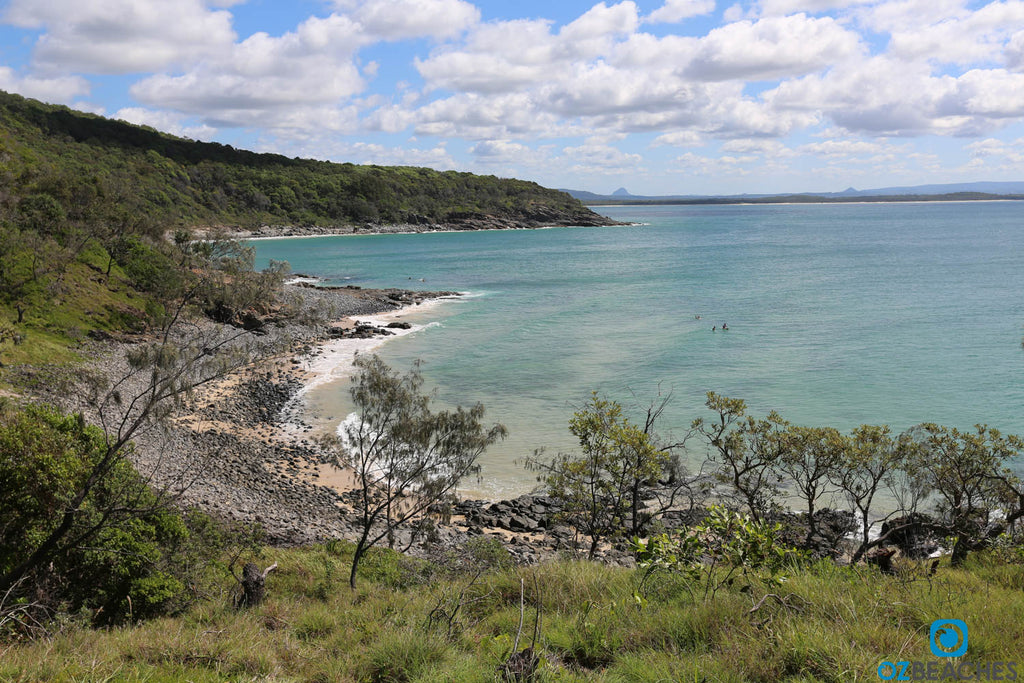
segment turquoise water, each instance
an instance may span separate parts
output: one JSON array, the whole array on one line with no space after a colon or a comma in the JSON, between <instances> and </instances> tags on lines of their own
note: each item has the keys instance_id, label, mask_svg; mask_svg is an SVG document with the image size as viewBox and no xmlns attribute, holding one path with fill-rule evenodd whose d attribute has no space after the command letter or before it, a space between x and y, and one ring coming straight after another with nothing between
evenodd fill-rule
<instances>
[{"instance_id":1,"label":"turquoise water","mask_svg":"<svg viewBox=\"0 0 1024 683\"><path fill-rule=\"evenodd\" d=\"M597 210L633 226L269 240L254 242L261 266L270 258L290 261L293 270L351 284L468 291L476 296L437 307L427 315L438 324L384 345L378 352L396 368L422 358L425 377L443 403L483 402L492 418L507 424L511 437L484 457L484 479L475 492L489 495L524 491L533 481L514 461L543 446L553 451L573 448L566 426L570 414L594 389L629 406L672 392L672 400L660 426L680 438L693 418L705 414L704 395L708 390L745 399L756 415L774 409L794 423L848 428L863 423L888 423L898 430L926 420L964 428L981 421L1009 432L1024 433L1024 351L1021 347L1024 302L1024 203L955 203L690 207L610 207ZM320 387L318 401L342 416L346 412L346 381ZM730 330L711 332L726 322Z\"/></svg>"}]
</instances>

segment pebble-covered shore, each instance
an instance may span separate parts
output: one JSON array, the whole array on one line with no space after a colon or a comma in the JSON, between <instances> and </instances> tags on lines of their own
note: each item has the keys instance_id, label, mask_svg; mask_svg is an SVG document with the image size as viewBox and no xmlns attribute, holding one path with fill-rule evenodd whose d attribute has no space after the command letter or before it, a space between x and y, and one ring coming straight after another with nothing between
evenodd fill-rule
<instances>
[{"instance_id":1,"label":"pebble-covered shore","mask_svg":"<svg viewBox=\"0 0 1024 683\"><path fill-rule=\"evenodd\" d=\"M261 525L270 544L302 545L355 536L349 494L325 484L318 475L324 468L310 425L284 409L309 379L303 368L319 354L323 343L345 336L387 334L389 329L341 324L346 318L383 313L455 293L310 287L299 284L287 288L305 315L282 327L269 326L261 341L269 345L288 339L289 352L233 374L224 381L202 388L163 430L138 435L134 459L139 469L157 485L173 489L184 506L197 507L223 520ZM573 531L554 522L557 504L543 497L525 496L509 501L464 501L437 517L427 543L421 531L401 530L395 544L413 554L431 555L440 549L457 547L474 536L489 535L501 540L518 562L536 562L574 545ZM132 342L105 340L94 344L91 371L117 378L126 372L125 354ZM71 409L83 409L68 395L46 397Z\"/></svg>"}]
</instances>

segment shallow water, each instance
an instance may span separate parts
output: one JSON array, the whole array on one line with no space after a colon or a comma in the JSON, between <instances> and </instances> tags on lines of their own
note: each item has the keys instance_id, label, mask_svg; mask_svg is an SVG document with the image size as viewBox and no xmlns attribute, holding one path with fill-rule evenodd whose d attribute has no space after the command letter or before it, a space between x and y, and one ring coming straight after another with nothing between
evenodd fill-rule
<instances>
[{"instance_id":1,"label":"shallow water","mask_svg":"<svg viewBox=\"0 0 1024 683\"><path fill-rule=\"evenodd\" d=\"M707 390L745 399L756 415L774 409L794 423L850 428L860 423L887 423L900 430L926 420L964 428L981 421L1009 432L1024 433L1024 351L1021 347L1024 297L1024 203L954 203L689 207L606 207L598 211L639 226L285 239L254 242L260 265L271 259L290 261L294 270L350 284L469 291L475 296L409 315L411 320L439 323L381 346L377 351L396 368L422 358L424 375L444 404L483 402L491 418L507 424L511 437L485 454L483 481L470 487L472 493L493 497L529 489L533 477L514 462L543 446L553 451L573 448L567 419L594 389L629 406L672 393L661 429L682 438L693 418L703 415ZM310 406L324 418L341 422L349 409L345 377L309 391Z\"/></svg>"}]
</instances>

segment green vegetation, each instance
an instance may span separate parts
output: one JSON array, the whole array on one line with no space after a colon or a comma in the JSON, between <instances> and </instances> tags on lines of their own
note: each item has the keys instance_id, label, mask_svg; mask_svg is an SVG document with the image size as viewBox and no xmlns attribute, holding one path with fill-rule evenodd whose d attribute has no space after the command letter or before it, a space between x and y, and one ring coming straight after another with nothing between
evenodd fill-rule
<instances>
[{"instance_id":1,"label":"green vegetation","mask_svg":"<svg viewBox=\"0 0 1024 683\"><path fill-rule=\"evenodd\" d=\"M450 572L439 564L425 565L382 548L371 550L361 568L360 589L351 591L340 577L355 551L352 544L340 543L325 547L271 551L280 567L270 577L268 598L259 608L234 610L227 588L178 616L107 630L83 629L70 623L53 639L6 647L0 662L0 679L14 681L132 680L166 681L275 680L322 681L494 681L520 631L522 589L524 621L520 643L531 643L535 613L541 612L536 645L541 657L534 681L819 681L878 680L876 671L881 661L934 660L927 646L930 622L955 614L970 626L969 654L957 662L1021 661L1024 644L1017 619L1024 609L1023 568L981 554L961 570L942 566L933 577L911 562L897 575L820 563L790 568L780 587L725 581L726 566L712 572L721 586L713 599L704 600L683 574L661 573L641 584L643 571L565 560L534 568L485 570L481 575ZM231 582L220 569L223 586Z\"/></svg>"},{"instance_id":2,"label":"green vegetation","mask_svg":"<svg viewBox=\"0 0 1024 683\"><path fill-rule=\"evenodd\" d=\"M217 559L222 551L220 532L203 516L193 513L185 515L170 507L124 458L110 458L104 431L85 424L81 416L65 416L43 406L30 406L21 412L5 405L0 416L0 482L4 483L0 506L0 569L1 593L22 608L0 631L0 638L31 633L34 627L46 627L43 619L57 609L68 614L88 614L94 623L118 623L129 617L136 619L174 612L186 605L206 576L206 566Z\"/></svg>"},{"instance_id":3,"label":"green vegetation","mask_svg":"<svg viewBox=\"0 0 1024 683\"><path fill-rule=\"evenodd\" d=\"M591 224L606 222L568 195L527 182L418 168L338 164L254 153L214 143L201 143L0 92L0 297L0 364L65 363L76 359L75 346L88 335L143 331L189 284L196 259L217 260L219 255L195 253L184 259L193 229L220 226L245 229L265 225L314 226L362 226L366 224L442 224L460 227L491 219L502 225ZM222 308L214 318L231 319L238 311ZM175 245L163 237L174 232Z\"/></svg>"},{"instance_id":4,"label":"green vegetation","mask_svg":"<svg viewBox=\"0 0 1024 683\"><path fill-rule=\"evenodd\" d=\"M13 202L27 223L51 224L60 220L105 222L111 231L154 235L168 228L219 225L250 227L265 225L332 226L371 223L456 223L482 214L527 222L537 215L562 224L591 223L596 216L568 195L530 182L423 168L367 166L333 163L250 152L225 145L181 139L147 128L0 93L0 173L9 204Z\"/></svg>"},{"instance_id":5,"label":"green vegetation","mask_svg":"<svg viewBox=\"0 0 1024 683\"><path fill-rule=\"evenodd\" d=\"M123 372L113 375L77 372L73 381L65 379L66 391L76 391L97 427L87 425L83 415L65 416L45 406L3 407L0 428L0 595L19 606L28 605L14 624L19 630L44 623L63 611L96 610L93 618L105 622L172 611L185 602L185 593L194 593L196 581L187 575L211 559L190 543L209 526L194 516L183 517L174 505L208 454L191 453L176 474L160 473L160 487L154 485L155 470L142 477L132 465L134 438L158 428L171 413L197 387L222 377L277 347L260 341L245 328L254 311L273 303L281 280L279 271L251 272L251 253L234 243L167 246L164 252L138 241L132 245L147 261L159 252L169 266L150 274L160 293L150 293L151 312L135 322L148 332L126 351ZM218 326L202 323L209 315L233 324Z\"/></svg>"},{"instance_id":6,"label":"green vegetation","mask_svg":"<svg viewBox=\"0 0 1024 683\"><path fill-rule=\"evenodd\" d=\"M893 539L911 536L951 541L953 564L960 565L970 552L989 547L995 538L1015 528L1016 521L1024 517L1024 484L1013 468L1021 468L1024 440L980 424L970 433L931 424L921 424L893 438L888 426L862 425L845 436L832 429L792 426L774 411L761 420L747 414L745 402L708 392L707 407L717 414L712 420L696 419L692 431L704 441L712 474L727 488L721 495L746 511L759 522L778 512L785 491L804 503L808 528L804 544L809 545L817 531L813 517L820 500L837 494L845 498L851 518L861 519L861 543L852 556L855 563L864 553ZM877 496L883 490L892 496L888 517L894 518L873 541L868 530L878 515Z\"/></svg>"},{"instance_id":7,"label":"green vegetation","mask_svg":"<svg viewBox=\"0 0 1024 683\"><path fill-rule=\"evenodd\" d=\"M693 488L670 451L675 447L659 443L653 429L661 408L648 408L645 427L641 428L624 417L621 404L599 397L595 392L585 407L575 412L569 423L569 430L580 442L580 454L562 453L547 459L541 450L525 461L526 468L540 472L539 478L549 495L560 501L563 507L559 517L590 539L588 558L593 559L601 542L645 532L649 522L655 517L679 504L684 493L691 494Z\"/></svg>"}]
</instances>

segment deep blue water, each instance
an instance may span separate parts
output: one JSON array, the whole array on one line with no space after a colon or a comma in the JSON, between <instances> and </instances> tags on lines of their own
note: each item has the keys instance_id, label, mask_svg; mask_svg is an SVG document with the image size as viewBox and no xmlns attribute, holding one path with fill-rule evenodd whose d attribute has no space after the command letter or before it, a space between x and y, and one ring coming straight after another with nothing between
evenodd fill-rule
<instances>
[{"instance_id":1,"label":"deep blue water","mask_svg":"<svg viewBox=\"0 0 1024 683\"><path fill-rule=\"evenodd\" d=\"M664 431L683 436L691 420L706 413L702 403L707 390L745 399L756 415L774 409L794 423L850 428L862 423L887 423L900 430L926 420L964 428L981 421L1009 432L1024 433L1024 351L1021 346L1024 310L1024 203L995 202L884 204L687 207L610 207L597 210L633 226L268 240L255 242L259 266L271 258L291 262L293 270L351 284L468 291L476 296L435 309L428 316L441 323L384 345L380 355L398 368L422 358L424 374L444 403L484 403L491 417L508 425L511 438L485 456L483 493L504 493L528 488L532 477L512 462L540 447L561 451L573 447L566 420L594 389L629 406L669 392L674 396L661 424ZM335 397L343 414L347 384L341 381L318 391ZM711 332L726 322L730 330Z\"/></svg>"}]
</instances>

